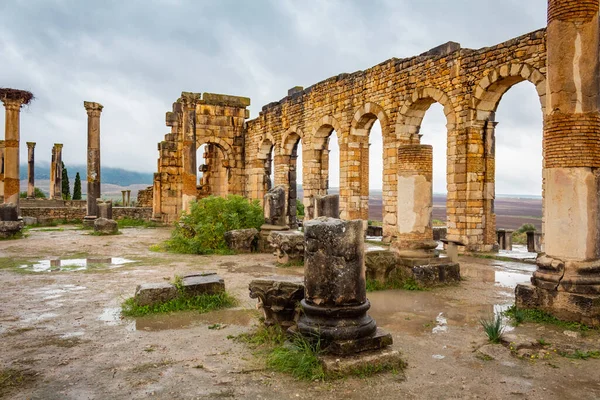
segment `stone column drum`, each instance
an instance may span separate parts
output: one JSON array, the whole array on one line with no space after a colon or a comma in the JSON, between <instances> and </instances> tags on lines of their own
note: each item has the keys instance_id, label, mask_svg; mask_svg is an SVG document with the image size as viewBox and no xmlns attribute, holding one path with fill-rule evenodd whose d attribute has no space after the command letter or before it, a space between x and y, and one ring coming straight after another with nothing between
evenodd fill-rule
<instances>
[{"instance_id":1,"label":"stone column drum","mask_svg":"<svg viewBox=\"0 0 600 400\"><path fill-rule=\"evenodd\" d=\"M55 175L55 199L62 200L62 174L63 170L62 157L62 152L63 144L57 144L54 144L56 157L56 162L55 169L53 172Z\"/></svg>"},{"instance_id":2,"label":"stone column drum","mask_svg":"<svg viewBox=\"0 0 600 400\"><path fill-rule=\"evenodd\" d=\"M102 104L84 101L84 106L88 116L88 134L87 138L88 142L87 151L87 215L84 222L88 224L92 221L97 218L98 214L96 199L101 197L101 193L100 138L100 116L103 108Z\"/></svg>"},{"instance_id":3,"label":"stone column drum","mask_svg":"<svg viewBox=\"0 0 600 400\"><path fill-rule=\"evenodd\" d=\"M368 350L374 350L392 343L391 336L378 331L375 321L367 314L370 304L366 296L366 284L364 254L364 233L362 220L346 221L324 217L320 217L305 223L305 298L301 302L304 311L298 322L298 329L301 334L307 337L319 336L322 344L326 347L326 351L335 354L350 354Z\"/></svg>"},{"instance_id":4,"label":"stone column drum","mask_svg":"<svg viewBox=\"0 0 600 400\"><path fill-rule=\"evenodd\" d=\"M28 152L28 183L27 198L31 199L35 199L35 182L34 161L35 163L34 157L34 153L36 142L27 142Z\"/></svg>"},{"instance_id":5,"label":"stone column drum","mask_svg":"<svg viewBox=\"0 0 600 400\"><path fill-rule=\"evenodd\" d=\"M433 251L438 245L433 239L432 218L433 201L432 188L432 160L433 150L431 145L403 145L398 150L398 195L397 202L398 228L397 237L393 240L392 245L401 256L411 258L427 258L433 256Z\"/></svg>"},{"instance_id":6,"label":"stone column drum","mask_svg":"<svg viewBox=\"0 0 600 400\"><path fill-rule=\"evenodd\" d=\"M599 51L600 46L599 1L548 0L546 103L544 121L544 165L545 199L544 215L545 227L544 237L546 254L539 254L537 261L538 270L533 274L532 285L519 285L515 292L518 307L540 308L564 319L581 322L590 325L600 325L600 201L600 168Z\"/></svg>"}]
</instances>

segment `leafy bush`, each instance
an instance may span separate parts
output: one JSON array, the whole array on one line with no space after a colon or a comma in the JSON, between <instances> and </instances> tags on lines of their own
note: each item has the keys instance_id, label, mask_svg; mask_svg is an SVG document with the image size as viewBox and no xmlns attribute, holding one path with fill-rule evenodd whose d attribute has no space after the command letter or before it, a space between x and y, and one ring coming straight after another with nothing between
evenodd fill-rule
<instances>
[{"instance_id":1,"label":"leafy bush","mask_svg":"<svg viewBox=\"0 0 600 400\"><path fill-rule=\"evenodd\" d=\"M34 190L34 197L37 198L45 199L46 197L45 193L42 190L37 187L35 187ZM27 198L27 191L22 191L24 192L20 192L20 198Z\"/></svg>"},{"instance_id":2,"label":"leafy bush","mask_svg":"<svg viewBox=\"0 0 600 400\"><path fill-rule=\"evenodd\" d=\"M537 231L536 230L536 228L533 224L525 223L527 224L523 224L516 232L523 233L532 231L533 232Z\"/></svg>"},{"instance_id":3,"label":"leafy bush","mask_svg":"<svg viewBox=\"0 0 600 400\"><path fill-rule=\"evenodd\" d=\"M305 214L305 208L302 202L303 201L301 201L297 199L296 202L296 206L297 216L299 216L303 217Z\"/></svg>"},{"instance_id":4,"label":"leafy bush","mask_svg":"<svg viewBox=\"0 0 600 400\"><path fill-rule=\"evenodd\" d=\"M525 224L524 224L512 234L512 239L513 243L518 244L526 244L527 242L527 232L535 232L536 230L535 226L532 224L527 223Z\"/></svg>"},{"instance_id":5,"label":"leafy bush","mask_svg":"<svg viewBox=\"0 0 600 400\"><path fill-rule=\"evenodd\" d=\"M177 253L194 254L228 253L228 249L224 237L225 232L232 230L251 228L259 229L264 222L263 210L257 200L251 202L241 196L235 195L230 195L226 198L211 196L192 203L189 213L184 213L176 225L171 237L166 243L166 249Z\"/></svg>"}]
</instances>

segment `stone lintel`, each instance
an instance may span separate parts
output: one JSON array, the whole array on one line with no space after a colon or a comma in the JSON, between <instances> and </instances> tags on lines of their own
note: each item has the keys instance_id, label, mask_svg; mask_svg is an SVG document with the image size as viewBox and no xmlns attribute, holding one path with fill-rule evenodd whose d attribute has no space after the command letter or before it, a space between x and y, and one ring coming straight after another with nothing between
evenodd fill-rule
<instances>
[{"instance_id":1,"label":"stone lintel","mask_svg":"<svg viewBox=\"0 0 600 400\"><path fill-rule=\"evenodd\" d=\"M251 102L250 98L246 97L235 96L222 94L208 93L202 93L202 103L209 105L216 105L237 107L244 108L250 106Z\"/></svg>"},{"instance_id":2,"label":"stone lintel","mask_svg":"<svg viewBox=\"0 0 600 400\"><path fill-rule=\"evenodd\" d=\"M328 377L336 377L349 375L366 368L372 368L382 370L382 371L391 369L396 370L400 370L404 369L406 365L398 351L394 350L388 351L374 351L361 353L351 356L342 358L331 355L320 356L319 359L325 373Z\"/></svg>"}]
</instances>

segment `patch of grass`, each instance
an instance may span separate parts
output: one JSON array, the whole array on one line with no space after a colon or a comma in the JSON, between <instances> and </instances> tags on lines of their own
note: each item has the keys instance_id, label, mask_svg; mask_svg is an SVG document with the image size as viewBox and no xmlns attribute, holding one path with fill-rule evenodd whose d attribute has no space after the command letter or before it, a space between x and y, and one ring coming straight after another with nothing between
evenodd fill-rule
<instances>
[{"instance_id":1,"label":"patch of grass","mask_svg":"<svg viewBox=\"0 0 600 400\"><path fill-rule=\"evenodd\" d=\"M295 335L290 342L288 342L274 348L267 357L267 367L279 372L288 373L298 379L311 381L320 380L324 380L325 376L323 369L318 357L321 352L320 343L319 339L311 340L307 339L299 335Z\"/></svg>"},{"instance_id":2,"label":"patch of grass","mask_svg":"<svg viewBox=\"0 0 600 400\"><path fill-rule=\"evenodd\" d=\"M293 260L286 263L277 263L277 267L283 268L294 267L303 267L304 265L304 260Z\"/></svg>"},{"instance_id":3,"label":"patch of grass","mask_svg":"<svg viewBox=\"0 0 600 400\"><path fill-rule=\"evenodd\" d=\"M435 226L446 226L446 222L441 220L435 219L432 220L432 225Z\"/></svg>"},{"instance_id":4,"label":"patch of grass","mask_svg":"<svg viewBox=\"0 0 600 400\"><path fill-rule=\"evenodd\" d=\"M130 317L138 317L150 314L175 312L180 311L195 310L202 313L225 308L233 307L237 305L237 299L228 293L224 292L217 294L205 294L197 296L188 296L184 295L164 303L152 305L142 306L138 305L133 297L125 300L122 304L122 315Z\"/></svg>"},{"instance_id":5,"label":"patch of grass","mask_svg":"<svg viewBox=\"0 0 600 400\"><path fill-rule=\"evenodd\" d=\"M395 289L399 289L413 291L423 291L427 289L423 287L411 277L406 279L402 279L397 276L390 276L384 284L376 280L370 279L366 279L366 291L369 292L386 290Z\"/></svg>"},{"instance_id":6,"label":"patch of grass","mask_svg":"<svg viewBox=\"0 0 600 400\"><path fill-rule=\"evenodd\" d=\"M115 232L117 233L105 233L98 231L92 231L88 233L88 235L95 236L113 236L120 235L123 233L120 231Z\"/></svg>"},{"instance_id":7,"label":"patch of grass","mask_svg":"<svg viewBox=\"0 0 600 400\"><path fill-rule=\"evenodd\" d=\"M31 264L32 262L31 260L22 258L6 257L0 257L0 270L4 269L8 270L12 270L14 272L24 274L34 274L35 272L26 268L20 268L21 265Z\"/></svg>"},{"instance_id":8,"label":"patch of grass","mask_svg":"<svg viewBox=\"0 0 600 400\"><path fill-rule=\"evenodd\" d=\"M43 346L54 346L64 348L72 348L79 345L85 341L77 337L67 338L51 337L43 340Z\"/></svg>"},{"instance_id":9,"label":"patch of grass","mask_svg":"<svg viewBox=\"0 0 600 400\"><path fill-rule=\"evenodd\" d=\"M116 220L119 229L132 227L151 228L156 228L162 225L154 221L149 221L141 219L137 219L126 217L121 219Z\"/></svg>"},{"instance_id":10,"label":"patch of grass","mask_svg":"<svg viewBox=\"0 0 600 400\"><path fill-rule=\"evenodd\" d=\"M33 382L35 379L36 374L32 371L25 369L8 368L6 369L0 369L0 398L2 398L12 391L23 387Z\"/></svg>"},{"instance_id":11,"label":"patch of grass","mask_svg":"<svg viewBox=\"0 0 600 400\"><path fill-rule=\"evenodd\" d=\"M257 330L251 333L244 333L231 338L236 341L245 343L255 347L264 346L268 346L270 347L283 345L286 339L285 333L280 326L276 325L272 326L266 326L262 324Z\"/></svg>"},{"instance_id":12,"label":"patch of grass","mask_svg":"<svg viewBox=\"0 0 600 400\"><path fill-rule=\"evenodd\" d=\"M598 330L598 328L593 328L581 323L560 320L554 316L544 311L535 309L526 309L518 308L514 304L503 313L517 323L526 322L549 324L561 327L570 330L583 332L591 330Z\"/></svg>"},{"instance_id":13,"label":"patch of grass","mask_svg":"<svg viewBox=\"0 0 600 400\"><path fill-rule=\"evenodd\" d=\"M0 241L5 241L16 240L21 239L27 237L27 236L24 231L24 227L23 230L19 231L14 234L7 237L0 237Z\"/></svg>"},{"instance_id":14,"label":"patch of grass","mask_svg":"<svg viewBox=\"0 0 600 400\"><path fill-rule=\"evenodd\" d=\"M60 232L64 231L64 228L41 228L36 230L36 231L41 232L52 232L56 231Z\"/></svg>"},{"instance_id":15,"label":"patch of grass","mask_svg":"<svg viewBox=\"0 0 600 400\"><path fill-rule=\"evenodd\" d=\"M372 220L368 220L368 225L373 226L383 226L383 222L382 221Z\"/></svg>"},{"instance_id":16,"label":"patch of grass","mask_svg":"<svg viewBox=\"0 0 600 400\"><path fill-rule=\"evenodd\" d=\"M173 360L171 360L166 359L159 362L154 363L152 362L145 363L137 365L131 369L131 372L138 374L139 373L149 372L150 371L157 368L168 366L173 364Z\"/></svg>"},{"instance_id":17,"label":"patch of grass","mask_svg":"<svg viewBox=\"0 0 600 400\"><path fill-rule=\"evenodd\" d=\"M166 252L167 250L164 244L154 244L149 247L149 250L152 252Z\"/></svg>"},{"instance_id":18,"label":"patch of grass","mask_svg":"<svg viewBox=\"0 0 600 400\"><path fill-rule=\"evenodd\" d=\"M490 320L486 319L480 319L480 323L484 329L489 341L492 343L500 343L503 333L505 328L502 322L502 318L500 314L497 314L494 318Z\"/></svg>"},{"instance_id":19,"label":"patch of grass","mask_svg":"<svg viewBox=\"0 0 600 400\"><path fill-rule=\"evenodd\" d=\"M565 357L574 359L587 360L591 358L594 359L600 359L600 351L582 351L578 349L573 352L574 353L567 354L563 354Z\"/></svg>"},{"instance_id":20,"label":"patch of grass","mask_svg":"<svg viewBox=\"0 0 600 400\"><path fill-rule=\"evenodd\" d=\"M547 346L551 344L544 339L545 338L541 338L537 340L540 345L543 346Z\"/></svg>"}]
</instances>

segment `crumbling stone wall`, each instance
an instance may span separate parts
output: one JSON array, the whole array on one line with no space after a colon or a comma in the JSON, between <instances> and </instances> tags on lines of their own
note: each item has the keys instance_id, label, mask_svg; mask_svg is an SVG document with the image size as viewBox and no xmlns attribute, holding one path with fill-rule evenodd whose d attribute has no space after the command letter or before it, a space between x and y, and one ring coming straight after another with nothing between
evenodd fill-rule
<instances>
[{"instance_id":1,"label":"crumbling stone wall","mask_svg":"<svg viewBox=\"0 0 600 400\"><path fill-rule=\"evenodd\" d=\"M152 201L153 193L152 186L147 187L149 188L139 190L137 196L136 205L139 207L152 207Z\"/></svg>"},{"instance_id":2,"label":"crumbling stone wall","mask_svg":"<svg viewBox=\"0 0 600 400\"><path fill-rule=\"evenodd\" d=\"M229 193L238 193L261 201L268 188L268 160L274 159L274 185L282 185L289 191L294 184L297 143L302 140L304 204L309 207L311 196L327 194L328 168L328 142L332 131L336 130L340 152L340 212L343 219L368 219L368 197L369 131L375 121L380 120L383 138L383 227L385 240L396 240L398 233L397 200L398 146L420 144L420 126L425 113L434 101L443 105L447 121L447 189L448 239L462 241L470 250L490 250L496 245L494 208L494 147L495 112L502 96L510 87L522 81L529 81L536 87L543 112L546 89L546 53L545 30L541 29L492 47L475 50L461 48L459 44L450 42L415 57L400 59L393 58L366 70L332 77L305 89L295 87L281 100L264 106L256 119L247 121L244 130L243 119L247 117L248 99L209 94L188 96L184 93L166 117L172 131L160 145L159 171L155 178L154 213L167 222L174 221L185 206L184 198L191 199L198 193L185 197L184 149L186 126L184 112L196 112L195 143L210 143L221 149L228 172ZM295 193L288 193L290 208Z\"/></svg>"}]
</instances>

